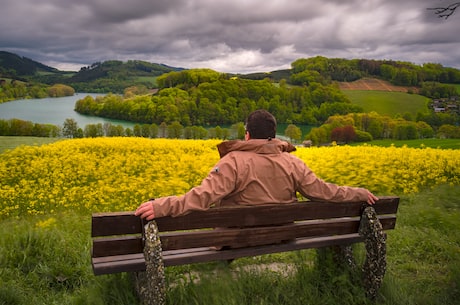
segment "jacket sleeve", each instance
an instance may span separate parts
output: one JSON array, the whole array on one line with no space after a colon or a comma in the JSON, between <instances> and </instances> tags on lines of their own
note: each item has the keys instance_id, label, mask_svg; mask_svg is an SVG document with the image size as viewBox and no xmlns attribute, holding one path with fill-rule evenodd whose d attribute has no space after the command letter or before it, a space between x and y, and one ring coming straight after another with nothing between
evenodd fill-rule
<instances>
[{"instance_id":1,"label":"jacket sleeve","mask_svg":"<svg viewBox=\"0 0 460 305\"><path fill-rule=\"evenodd\" d=\"M344 186L339 186L335 184L326 182L315 175L302 160L296 158L297 166L296 176L297 184L297 191L305 197L311 200L318 200L334 202L366 201L368 196L368 191L363 188Z\"/></svg>"},{"instance_id":2,"label":"jacket sleeve","mask_svg":"<svg viewBox=\"0 0 460 305\"><path fill-rule=\"evenodd\" d=\"M199 186L194 187L184 195L180 196L171 196L155 199L154 204L155 216L156 218L166 216L177 216L185 214L193 210L206 210L213 204L218 202L224 197L229 194L235 189L236 178L237 176L234 161L230 158L224 157L219 161L208 175Z\"/></svg>"}]
</instances>

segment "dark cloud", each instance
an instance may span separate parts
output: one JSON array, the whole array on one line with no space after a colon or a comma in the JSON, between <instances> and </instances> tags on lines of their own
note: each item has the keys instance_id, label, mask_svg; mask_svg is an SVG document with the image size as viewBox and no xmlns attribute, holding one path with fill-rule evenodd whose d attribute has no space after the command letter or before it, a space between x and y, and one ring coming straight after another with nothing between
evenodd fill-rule
<instances>
[{"instance_id":1,"label":"dark cloud","mask_svg":"<svg viewBox=\"0 0 460 305\"><path fill-rule=\"evenodd\" d=\"M370 1L314 0L310 1L298 0L287 1L275 0L238 0L230 1L208 0L170 0L166 1L136 0L127 1L123 0L3 0L0 15L0 24L2 31L0 38L0 49L14 52L61 69L77 69L97 61L137 59L190 68L205 67L225 72L242 72L265 71L289 67L291 62L299 58L320 55L330 57L404 60L416 63L436 62L448 66L460 68L460 36L456 33L460 26L460 11L447 20L438 18L425 8L448 4L449 0L378 0Z\"/></svg>"}]
</instances>

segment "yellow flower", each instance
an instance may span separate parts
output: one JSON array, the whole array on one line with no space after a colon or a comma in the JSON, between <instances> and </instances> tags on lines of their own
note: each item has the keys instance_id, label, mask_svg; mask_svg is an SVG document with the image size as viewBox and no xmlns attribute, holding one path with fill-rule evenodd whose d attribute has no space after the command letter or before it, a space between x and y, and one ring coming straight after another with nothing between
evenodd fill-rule
<instances>
[{"instance_id":1,"label":"yellow flower","mask_svg":"<svg viewBox=\"0 0 460 305\"><path fill-rule=\"evenodd\" d=\"M0 154L0 218L29 214L44 214L66 210L84 213L112 211L134 210L139 204L148 198L182 194L201 182L219 159L216 147L220 140L182 140L131 138L92 138L65 140L42 146L24 146ZM420 189L444 183L456 186L460 184L460 150L444 150L425 147L421 148L396 147L392 146L387 148L366 145L357 147L343 146L299 148L293 153L300 158L322 179L336 184L365 187L380 195L388 195L418 192Z\"/></svg>"}]
</instances>

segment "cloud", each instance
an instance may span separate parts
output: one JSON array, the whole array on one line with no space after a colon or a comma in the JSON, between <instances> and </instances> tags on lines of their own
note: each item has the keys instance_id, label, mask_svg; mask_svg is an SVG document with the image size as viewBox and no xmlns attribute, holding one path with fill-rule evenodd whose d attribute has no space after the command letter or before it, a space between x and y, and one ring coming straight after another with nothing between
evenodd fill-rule
<instances>
[{"instance_id":1,"label":"cloud","mask_svg":"<svg viewBox=\"0 0 460 305\"><path fill-rule=\"evenodd\" d=\"M446 0L372 0L368 1L314 0L310 1L296 0L287 1L275 0L230 1L210 0L172 0L166 1L134 0L130 1L118 0L4 0L0 14L0 25L2 29L0 40L0 49L17 53L60 69L77 70L94 62L114 59L123 60L136 59L189 68L204 67L223 72L247 73L289 68L291 63L298 58L320 55L328 57L404 60L416 63L436 62L447 66L460 68L460 36L456 33L460 25L460 12L446 20L438 18L426 8L450 2Z\"/></svg>"}]
</instances>

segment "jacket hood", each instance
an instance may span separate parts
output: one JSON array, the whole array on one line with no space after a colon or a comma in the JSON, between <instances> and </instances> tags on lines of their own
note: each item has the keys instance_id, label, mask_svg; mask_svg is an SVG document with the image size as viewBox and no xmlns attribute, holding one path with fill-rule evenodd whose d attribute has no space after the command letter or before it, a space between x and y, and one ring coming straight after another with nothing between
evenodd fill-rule
<instances>
[{"instance_id":1,"label":"jacket hood","mask_svg":"<svg viewBox=\"0 0 460 305\"><path fill-rule=\"evenodd\" d=\"M248 151L260 154L276 154L284 152L292 152L296 150L296 149L292 144L275 138L273 139L252 139L247 141L239 140L235 140L227 141L220 143L217 147L221 158L230 152L235 151Z\"/></svg>"}]
</instances>

